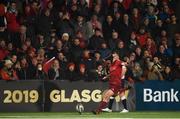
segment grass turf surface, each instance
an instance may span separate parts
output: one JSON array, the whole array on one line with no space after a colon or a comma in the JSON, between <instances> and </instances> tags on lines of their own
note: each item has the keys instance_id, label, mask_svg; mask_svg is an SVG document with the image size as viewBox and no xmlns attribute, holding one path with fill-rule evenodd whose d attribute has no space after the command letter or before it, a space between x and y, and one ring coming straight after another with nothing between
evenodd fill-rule
<instances>
[{"instance_id":1,"label":"grass turf surface","mask_svg":"<svg viewBox=\"0 0 180 119\"><path fill-rule=\"evenodd\" d=\"M99 115L94 115L91 113L84 113L81 115L78 114L80 113L70 112L54 112L34 113L0 113L0 119L19 119L52 119L56 118L65 119L85 119L92 118L90 119L106 118L110 119L115 118L124 118L128 119L139 118L178 118L180 119L180 112L176 111L172 112L163 111L162 113L161 111L155 112L145 112L141 111L143 112L135 112L123 113L123 114L118 112L108 113L102 113Z\"/></svg>"}]
</instances>

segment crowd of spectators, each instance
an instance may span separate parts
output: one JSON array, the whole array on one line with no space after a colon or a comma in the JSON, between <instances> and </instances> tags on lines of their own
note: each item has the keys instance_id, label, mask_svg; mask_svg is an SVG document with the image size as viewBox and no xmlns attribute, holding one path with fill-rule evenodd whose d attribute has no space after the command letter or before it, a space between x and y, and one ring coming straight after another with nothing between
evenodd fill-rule
<instances>
[{"instance_id":1,"label":"crowd of spectators","mask_svg":"<svg viewBox=\"0 0 180 119\"><path fill-rule=\"evenodd\" d=\"M128 63L128 75L133 79L137 81L152 80L165 80L172 81L180 78L180 27L176 9L178 0L5 0L1 0L0 7L0 74L1 80L68 80L73 81L80 80L91 81L93 80L98 81L108 74L108 69L111 63L111 55L112 51L116 51L122 60Z\"/></svg>"}]
</instances>

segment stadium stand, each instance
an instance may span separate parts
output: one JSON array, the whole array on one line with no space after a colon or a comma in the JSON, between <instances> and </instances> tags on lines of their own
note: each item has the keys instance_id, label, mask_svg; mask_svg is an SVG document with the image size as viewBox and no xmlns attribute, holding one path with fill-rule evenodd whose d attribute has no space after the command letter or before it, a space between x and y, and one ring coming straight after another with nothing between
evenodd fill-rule
<instances>
[{"instance_id":1,"label":"stadium stand","mask_svg":"<svg viewBox=\"0 0 180 119\"><path fill-rule=\"evenodd\" d=\"M1 80L66 80L75 81L79 80L90 81L101 81L102 77L108 74L108 68L111 62L111 52L115 50L119 53L121 59L129 63L128 67L132 79L136 81L153 80L165 80L172 81L180 78L180 30L179 19L177 16L177 8L179 0L5 0L1 0L0 5L0 74Z\"/></svg>"}]
</instances>

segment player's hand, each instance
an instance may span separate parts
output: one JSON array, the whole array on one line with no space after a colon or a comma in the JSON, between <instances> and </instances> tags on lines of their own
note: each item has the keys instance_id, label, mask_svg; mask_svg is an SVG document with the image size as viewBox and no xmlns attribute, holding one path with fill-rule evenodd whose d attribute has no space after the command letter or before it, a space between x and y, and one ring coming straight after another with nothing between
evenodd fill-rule
<instances>
[{"instance_id":1,"label":"player's hand","mask_svg":"<svg viewBox=\"0 0 180 119\"><path fill-rule=\"evenodd\" d=\"M129 81L132 85L134 82L134 80L132 78L128 78L128 83Z\"/></svg>"},{"instance_id":2,"label":"player's hand","mask_svg":"<svg viewBox=\"0 0 180 119\"><path fill-rule=\"evenodd\" d=\"M107 76L104 76L102 79L102 80L106 80L107 78Z\"/></svg>"},{"instance_id":3,"label":"player's hand","mask_svg":"<svg viewBox=\"0 0 180 119\"><path fill-rule=\"evenodd\" d=\"M121 65L126 66L128 65L128 62L122 62Z\"/></svg>"}]
</instances>

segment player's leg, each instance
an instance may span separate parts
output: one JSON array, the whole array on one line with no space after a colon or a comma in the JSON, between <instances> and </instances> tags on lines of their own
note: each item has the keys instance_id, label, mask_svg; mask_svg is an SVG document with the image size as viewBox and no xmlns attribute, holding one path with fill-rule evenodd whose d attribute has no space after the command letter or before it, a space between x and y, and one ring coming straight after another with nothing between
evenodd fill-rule
<instances>
[{"instance_id":1,"label":"player's leg","mask_svg":"<svg viewBox=\"0 0 180 119\"><path fill-rule=\"evenodd\" d=\"M99 114L102 110L102 109L106 107L108 102L109 102L110 97L114 95L114 92L110 89L108 89L105 93L102 98L102 101L101 101L99 106L98 107L95 111L92 112L95 114Z\"/></svg>"},{"instance_id":2,"label":"player's leg","mask_svg":"<svg viewBox=\"0 0 180 119\"><path fill-rule=\"evenodd\" d=\"M121 101L123 105L124 109L121 111L122 113L129 112L127 108L127 102L125 94L125 91L122 91L119 95L121 99Z\"/></svg>"},{"instance_id":3,"label":"player's leg","mask_svg":"<svg viewBox=\"0 0 180 119\"><path fill-rule=\"evenodd\" d=\"M127 103L125 102L127 102L125 94L125 88L126 90L125 85L125 74L127 70L126 66L125 68L124 66L123 69L121 80L120 86L119 95L121 99L121 103L122 102L124 109L120 112L128 112L127 105Z\"/></svg>"},{"instance_id":4,"label":"player's leg","mask_svg":"<svg viewBox=\"0 0 180 119\"><path fill-rule=\"evenodd\" d=\"M103 109L102 110L102 111L107 112L112 112L112 106L115 99L115 95L113 96L111 96L109 102L108 107Z\"/></svg>"}]
</instances>

